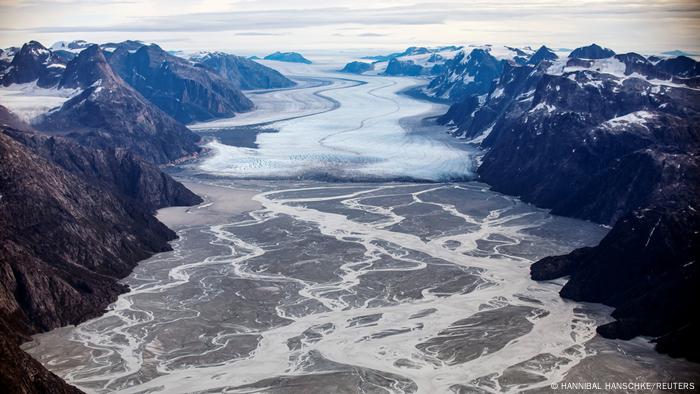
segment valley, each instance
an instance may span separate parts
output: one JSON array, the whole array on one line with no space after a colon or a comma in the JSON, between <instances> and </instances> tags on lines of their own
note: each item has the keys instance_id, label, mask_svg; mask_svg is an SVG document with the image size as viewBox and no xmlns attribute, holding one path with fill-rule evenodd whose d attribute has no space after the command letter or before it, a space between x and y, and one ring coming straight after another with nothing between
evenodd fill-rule
<instances>
[{"instance_id":1,"label":"valley","mask_svg":"<svg viewBox=\"0 0 700 394\"><path fill-rule=\"evenodd\" d=\"M38 335L22 348L64 379L87 392L316 392L320 389L342 392L548 392L551 383L599 380L627 381L642 376L661 381L697 379L697 372L692 364L653 352L653 345L641 339L629 342L603 339L596 334L596 326L610 321L608 307L563 299L558 294L566 279L537 282L530 279L530 265L543 257L568 253L576 248L597 245L609 229L591 222L556 216L472 180L481 151L449 136L444 128L427 119L447 109L439 104L416 100L400 93L420 81L411 78L374 76L349 77L335 74L329 66L283 65L278 66L297 83L297 87L249 94L257 110L230 118L189 126L206 137L207 155L169 171L206 200L197 206L162 209L158 217L179 235L171 250L144 261L122 282L130 287L104 315L81 324ZM256 146L242 146L234 136L240 132Z\"/></svg>"},{"instance_id":2,"label":"valley","mask_svg":"<svg viewBox=\"0 0 700 394\"><path fill-rule=\"evenodd\" d=\"M80 40L45 47L36 40L0 51L0 275L0 360L5 364L0 383L18 392L209 392L536 393L583 383L692 382L699 380L697 326L700 170L698 130L700 63L684 55L621 53L593 44L575 49L492 45L411 47L399 52L369 55L338 50L307 54L276 51L262 58L215 51L177 51L134 40L96 44Z\"/></svg>"}]
</instances>

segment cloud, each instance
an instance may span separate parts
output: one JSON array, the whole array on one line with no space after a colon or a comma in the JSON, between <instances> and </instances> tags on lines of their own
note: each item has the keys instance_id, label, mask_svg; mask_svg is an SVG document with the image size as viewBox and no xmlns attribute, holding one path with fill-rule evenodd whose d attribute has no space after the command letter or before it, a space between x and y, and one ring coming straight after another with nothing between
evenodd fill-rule
<instances>
[{"instance_id":1,"label":"cloud","mask_svg":"<svg viewBox=\"0 0 700 394\"><path fill-rule=\"evenodd\" d=\"M68 36L104 40L179 36L192 37L191 46L229 45L256 49L261 45L271 46L341 48L364 45L368 40L358 39L374 37L371 41L373 47L397 47L413 45L437 45L447 43L499 43L510 44L547 42L556 46L575 46L594 40L624 50L651 48L671 49L680 47L695 51L700 51L700 0L587 0L583 1L527 0L392 0L389 4L367 0L336 0L326 3L315 0L210 0L199 2L183 0L143 0L135 3L131 0L0 0L0 23L1 41L7 44L39 38L50 40ZM224 32L231 34L210 34Z\"/></svg>"},{"instance_id":2,"label":"cloud","mask_svg":"<svg viewBox=\"0 0 700 394\"><path fill-rule=\"evenodd\" d=\"M239 32L235 33L235 35L240 36L278 36L282 35L281 33L265 32L248 31L246 32Z\"/></svg>"},{"instance_id":3,"label":"cloud","mask_svg":"<svg viewBox=\"0 0 700 394\"><path fill-rule=\"evenodd\" d=\"M150 17L137 17L128 22L115 24L41 26L32 30L39 32L143 32L163 31L168 32L187 31L214 32L259 29L262 24L272 29L289 29L319 26L351 24L368 25L423 25L444 24L449 21L520 20L535 17L546 23L547 18L567 16L606 18L623 16L630 18L652 14L656 17L691 18L700 18L700 2L679 0L659 2L637 1L594 1L583 4L531 0L527 2L495 1L463 3L424 3L376 8L327 7L317 8L296 8L194 13Z\"/></svg>"}]
</instances>

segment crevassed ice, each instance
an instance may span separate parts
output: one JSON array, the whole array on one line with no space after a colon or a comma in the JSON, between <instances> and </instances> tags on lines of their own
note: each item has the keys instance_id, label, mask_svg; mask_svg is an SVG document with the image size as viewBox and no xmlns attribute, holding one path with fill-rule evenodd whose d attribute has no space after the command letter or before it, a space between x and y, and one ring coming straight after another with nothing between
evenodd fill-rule
<instances>
[{"instance_id":1,"label":"crevassed ice","mask_svg":"<svg viewBox=\"0 0 700 394\"><path fill-rule=\"evenodd\" d=\"M213 142L208 145L215 153L200 164L203 170L230 176L251 177L295 177L319 174L343 179L370 178L390 179L407 178L438 181L472 176L472 155L470 149L446 135L444 128L418 131L401 124L402 119L415 118L435 112L435 104L416 100L396 93L416 84L416 80L408 78L357 76L365 84L352 86L346 85L339 89L324 91L324 95L340 103L340 107L332 111L274 123L265 127L276 129L277 133L260 133L257 139L258 149L239 148ZM317 71L322 77L338 83L339 74ZM296 100L313 100L296 95Z\"/></svg>"}]
</instances>

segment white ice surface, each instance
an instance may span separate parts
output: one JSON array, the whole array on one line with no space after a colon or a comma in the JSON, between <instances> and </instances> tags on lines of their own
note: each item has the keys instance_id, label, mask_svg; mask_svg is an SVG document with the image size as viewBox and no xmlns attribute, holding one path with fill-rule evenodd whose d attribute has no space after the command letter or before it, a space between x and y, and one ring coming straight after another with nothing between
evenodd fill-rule
<instances>
[{"instance_id":1,"label":"white ice surface","mask_svg":"<svg viewBox=\"0 0 700 394\"><path fill-rule=\"evenodd\" d=\"M652 113L647 111L637 111L625 115L616 117L607 121L603 123L603 126L614 128L619 127L626 127L629 125L640 125L645 126L647 121L652 120L656 115Z\"/></svg>"},{"instance_id":2,"label":"white ice surface","mask_svg":"<svg viewBox=\"0 0 700 394\"><path fill-rule=\"evenodd\" d=\"M37 120L37 118L54 108L59 107L66 101L78 93L78 89L50 89L38 87L35 82L21 84L14 84L6 87L0 85L0 104L7 108L21 119L30 123Z\"/></svg>"},{"instance_id":3,"label":"white ice surface","mask_svg":"<svg viewBox=\"0 0 700 394\"><path fill-rule=\"evenodd\" d=\"M255 124L274 121L264 126L279 132L259 134L257 139L258 149L240 148L212 142L208 145L215 153L200 164L202 170L222 175L246 177L294 177L306 175L328 175L341 178L408 178L434 180L471 176L472 156L464 145L444 135L441 129L427 135L407 130L399 124L400 119L435 113L435 104L417 100L396 93L417 84L420 80L403 77L353 76L351 81L346 74L333 72L336 66L266 62L288 75L308 77L331 82L325 87L279 91L251 96L259 110L229 120L191 126L194 130ZM340 105L331 111L335 103Z\"/></svg>"}]
</instances>

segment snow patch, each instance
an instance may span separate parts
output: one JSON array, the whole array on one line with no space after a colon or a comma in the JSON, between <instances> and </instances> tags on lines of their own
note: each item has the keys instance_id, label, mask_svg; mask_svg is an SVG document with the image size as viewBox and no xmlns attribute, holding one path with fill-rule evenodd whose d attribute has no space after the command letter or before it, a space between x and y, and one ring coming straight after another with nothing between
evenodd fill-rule
<instances>
[{"instance_id":1,"label":"snow patch","mask_svg":"<svg viewBox=\"0 0 700 394\"><path fill-rule=\"evenodd\" d=\"M556 107L550 104L548 104L544 102L541 102L527 112L532 113L544 111L545 111L549 114L554 112L556 111Z\"/></svg>"},{"instance_id":2,"label":"snow patch","mask_svg":"<svg viewBox=\"0 0 700 394\"><path fill-rule=\"evenodd\" d=\"M495 125L495 121L491 126L486 129L478 136L466 142L476 144L481 144L491 133L492 132Z\"/></svg>"},{"instance_id":3,"label":"snow patch","mask_svg":"<svg viewBox=\"0 0 700 394\"><path fill-rule=\"evenodd\" d=\"M606 121L601 125L607 128L614 128L627 127L631 125L640 125L646 127L646 123L656 117L656 115L650 112L646 111L637 111L622 116L616 117Z\"/></svg>"}]
</instances>

